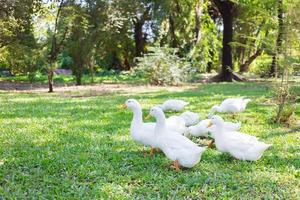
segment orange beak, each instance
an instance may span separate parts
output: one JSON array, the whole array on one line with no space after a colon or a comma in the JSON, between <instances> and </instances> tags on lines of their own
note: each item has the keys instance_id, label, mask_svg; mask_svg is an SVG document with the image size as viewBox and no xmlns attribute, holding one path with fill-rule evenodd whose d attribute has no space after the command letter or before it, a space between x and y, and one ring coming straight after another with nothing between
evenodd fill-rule
<instances>
[{"instance_id":1,"label":"orange beak","mask_svg":"<svg viewBox=\"0 0 300 200\"><path fill-rule=\"evenodd\" d=\"M207 124L207 128L211 127L213 124L211 120L210 119L208 126Z\"/></svg>"},{"instance_id":2,"label":"orange beak","mask_svg":"<svg viewBox=\"0 0 300 200\"><path fill-rule=\"evenodd\" d=\"M152 117L149 113L145 118L146 120L147 118L147 120L152 118Z\"/></svg>"},{"instance_id":3,"label":"orange beak","mask_svg":"<svg viewBox=\"0 0 300 200\"><path fill-rule=\"evenodd\" d=\"M125 104L121 104L123 105L119 105L118 108L121 109L127 109L127 105Z\"/></svg>"}]
</instances>

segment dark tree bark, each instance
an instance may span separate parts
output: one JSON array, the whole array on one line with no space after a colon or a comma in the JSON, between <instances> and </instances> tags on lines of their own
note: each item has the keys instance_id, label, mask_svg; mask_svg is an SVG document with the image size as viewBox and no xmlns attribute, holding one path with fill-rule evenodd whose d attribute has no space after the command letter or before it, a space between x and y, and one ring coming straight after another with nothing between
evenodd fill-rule
<instances>
[{"instance_id":1,"label":"dark tree bark","mask_svg":"<svg viewBox=\"0 0 300 200\"><path fill-rule=\"evenodd\" d=\"M142 55L144 52L145 44L145 40L143 31L143 27L145 23L145 21L150 19L149 13L150 11L150 7L147 7L145 11L144 12L141 17L136 16L133 20L134 27L134 31L135 49L135 56L138 57L142 56Z\"/></svg>"},{"instance_id":2,"label":"dark tree bark","mask_svg":"<svg viewBox=\"0 0 300 200\"><path fill-rule=\"evenodd\" d=\"M174 18L173 14L170 14L169 17L170 30L171 40L171 46L172 48L176 48L178 47L178 43L176 33L175 34L176 29L175 25Z\"/></svg>"},{"instance_id":3,"label":"dark tree bark","mask_svg":"<svg viewBox=\"0 0 300 200\"><path fill-rule=\"evenodd\" d=\"M217 7L222 17L223 21L223 40L222 45L223 43L222 54L222 68L220 73L216 79L216 80L221 81L231 82L234 79L238 80L233 74L232 52L232 48L230 44L233 40L233 15L234 3L228 0L223 1L221 0L213 0L213 1Z\"/></svg>"},{"instance_id":4,"label":"dark tree bark","mask_svg":"<svg viewBox=\"0 0 300 200\"><path fill-rule=\"evenodd\" d=\"M212 68L212 64L213 64L211 61L207 63L206 73L207 71L207 73L211 73Z\"/></svg>"},{"instance_id":5,"label":"dark tree bark","mask_svg":"<svg viewBox=\"0 0 300 200\"><path fill-rule=\"evenodd\" d=\"M272 62L269 74L270 77L278 77L278 54L282 53L281 52L281 48L283 39L283 31L284 27L283 20L284 16L283 9L283 4L282 0L278 0L278 17L277 15L278 21L278 32L276 42L275 50L272 57Z\"/></svg>"},{"instance_id":6,"label":"dark tree bark","mask_svg":"<svg viewBox=\"0 0 300 200\"><path fill-rule=\"evenodd\" d=\"M116 52L117 51L113 51L111 54L111 60L112 58L111 63L112 67L114 70L118 70L121 71L122 69L122 64Z\"/></svg>"},{"instance_id":7,"label":"dark tree bark","mask_svg":"<svg viewBox=\"0 0 300 200\"><path fill-rule=\"evenodd\" d=\"M208 73L212 73L211 72L213 66L213 62L211 61L210 60L207 64L206 72ZM209 52L211 58L215 57L214 56L214 51L210 49Z\"/></svg>"},{"instance_id":8,"label":"dark tree bark","mask_svg":"<svg viewBox=\"0 0 300 200\"><path fill-rule=\"evenodd\" d=\"M54 73L53 70L49 70L48 73L48 83L49 91L47 92L53 92L53 77Z\"/></svg>"},{"instance_id":9,"label":"dark tree bark","mask_svg":"<svg viewBox=\"0 0 300 200\"><path fill-rule=\"evenodd\" d=\"M76 73L76 85L82 85L82 73L78 73L77 75Z\"/></svg>"},{"instance_id":10,"label":"dark tree bark","mask_svg":"<svg viewBox=\"0 0 300 200\"><path fill-rule=\"evenodd\" d=\"M135 56L138 57L142 56L144 49L143 33L142 28L144 24L144 21L136 21L138 22L134 23L134 31L135 47Z\"/></svg>"},{"instance_id":11,"label":"dark tree bark","mask_svg":"<svg viewBox=\"0 0 300 200\"><path fill-rule=\"evenodd\" d=\"M130 70L130 64L129 59L129 55L125 54L124 63L124 68L125 66L124 70Z\"/></svg>"}]
</instances>

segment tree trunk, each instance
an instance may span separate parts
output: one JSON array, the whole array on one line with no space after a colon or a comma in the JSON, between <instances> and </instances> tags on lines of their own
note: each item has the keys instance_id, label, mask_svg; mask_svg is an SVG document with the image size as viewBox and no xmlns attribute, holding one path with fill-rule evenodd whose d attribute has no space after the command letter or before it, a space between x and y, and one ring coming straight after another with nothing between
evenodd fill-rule
<instances>
[{"instance_id":1,"label":"tree trunk","mask_svg":"<svg viewBox=\"0 0 300 200\"><path fill-rule=\"evenodd\" d=\"M124 65L125 69L124 67L125 70L130 70L130 64L129 59L127 54L125 54Z\"/></svg>"},{"instance_id":2,"label":"tree trunk","mask_svg":"<svg viewBox=\"0 0 300 200\"><path fill-rule=\"evenodd\" d=\"M232 42L233 36L233 18L232 13L231 11L232 7L231 3L228 2L224 7L222 16L223 20L223 40L222 45L223 43L222 56L222 63L221 80L231 82L233 77L232 70L233 70L232 57L232 48L230 44Z\"/></svg>"},{"instance_id":3,"label":"tree trunk","mask_svg":"<svg viewBox=\"0 0 300 200\"><path fill-rule=\"evenodd\" d=\"M245 62L243 57L243 63L240 66L240 71L241 73L246 72L248 72L251 64L257 57L261 55L263 51L266 47L265 43L262 43L257 45L256 50ZM256 34L255 33L255 38L258 38L261 31L261 29L264 23L262 23L259 27ZM266 29L265 36L263 37L267 38L269 31L267 30ZM255 41L252 42L254 43L247 46L250 46L255 45ZM243 56L244 58L244 55Z\"/></svg>"},{"instance_id":4,"label":"tree trunk","mask_svg":"<svg viewBox=\"0 0 300 200\"><path fill-rule=\"evenodd\" d=\"M212 67L212 62L211 61L207 63L206 73L207 71L207 73L211 73Z\"/></svg>"},{"instance_id":5,"label":"tree trunk","mask_svg":"<svg viewBox=\"0 0 300 200\"><path fill-rule=\"evenodd\" d=\"M53 65L53 64L55 61L57 53L56 55L56 48L57 50L56 45L57 47L56 42L55 32L52 38L52 43L49 59L48 77L48 92L51 93L53 92L53 77L54 75L53 70L54 72Z\"/></svg>"},{"instance_id":6,"label":"tree trunk","mask_svg":"<svg viewBox=\"0 0 300 200\"><path fill-rule=\"evenodd\" d=\"M209 73L211 73L211 71L213 67L213 62L211 61L210 60L207 64L206 72ZM213 58L214 56L214 51L210 49L209 52L210 57Z\"/></svg>"},{"instance_id":7,"label":"tree trunk","mask_svg":"<svg viewBox=\"0 0 300 200\"><path fill-rule=\"evenodd\" d=\"M122 63L121 63L119 58L118 57L116 52L114 51L110 54L112 54L111 57L112 55L111 61L112 69L121 71L122 69Z\"/></svg>"},{"instance_id":8,"label":"tree trunk","mask_svg":"<svg viewBox=\"0 0 300 200\"><path fill-rule=\"evenodd\" d=\"M237 76L233 76L232 49L231 45L230 44L233 40L233 12L234 3L228 0L223 1L219 0L213 0L222 16L223 22L223 40L222 45L223 43L222 54L222 68L220 74L218 75L219 81L223 81L230 82Z\"/></svg>"},{"instance_id":9,"label":"tree trunk","mask_svg":"<svg viewBox=\"0 0 300 200\"><path fill-rule=\"evenodd\" d=\"M175 25L174 18L173 20L173 16L172 13L169 17L170 30L171 40L171 46L172 48L176 48L178 47L178 43L175 31L176 30Z\"/></svg>"},{"instance_id":10,"label":"tree trunk","mask_svg":"<svg viewBox=\"0 0 300 200\"><path fill-rule=\"evenodd\" d=\"M146 41L143 34L143 27L145 23L145 21L151 19L151 18L149 15L150 9L151 11L151 6L148 6L144 11L141 16L135 16L134 21L133 19L134 29L135 49L135 56L138 57L142 56L143 52L144 54L144 49Z\"/></svg>"},{"instance_id":11,"label":"tree trunk","mask_svg":"<svg viewBox=\"0 0 300 200\"><path fill-rule=\"evenodd\" d=\"M48 70L48 88L49 88L48 92L51 93L53 92L53 77L54 73L53 70L49 69L51 70Z\"/></svg>"},{"instance_id":12,"label":"tree trunk","mask_svg":"<svg viewBox=\"0 0 300 200\"><path fill-rule=\"evenodd\" d=\"M80 73L76 74L76 85L82 85L82 75L83 74Z\"/></svg>"},{"instance_id":13,"label":"tree trunk","mask_svg":"<svg viewBox=\"0 0 300 200\"><path fill-rule=\"evenodd\" d=\"M202 10L203 0L198 0L196 4L195 11L195 42L196 44L200 41L201 37L201 18Z\"/></svg>"},{"instance_id":14,"label":"tree trunk","mask_svg":"<svg viewBox=\"0 0 300 200\"><path fill-rule=\"evenodd\" d=\"M284 30L283 23L284 14L283 11L283 4L282 0L278 0L278 17L277 15L278 21L278 32L276 42L275 50L272 57L272 62L269 74L270 77L278 77L278 54L282 53L281 52L281 49L283 37L283 28Z\"/></svg>"},{"instance_id":15,"label":"tree trunk","mask_svg":"<svg viewBox=\"0 0 300 200\"><path fill-rule=\"evenodd\" d=\"M142 28L144 24L145 23L141 20L134 23L134 31L135 47L135 56L138 57L142 56L144 50L143 33Z\"/></svg>"},{"instance_id":16,"label":"tree trunk","mask_svg":"<svg viewBox=\"0 0 300 200\"><path fill-rule=\"evenodd\" d=\"M57 45L56 35L57 33L58 22L60 15L62 9L64 5L64 0L62 0L59 5L55 20L54 29L52 37L50 54L49 57L49 61L48 78L48 92L53 92L53 78L54 74L53 63L55 62L60 46ZM62 43L66 35L67 30L67 28L61 41L61 43Z\"/></svg>"},{"instance_id":17,"label":"tree trunk","mask_svg":"<svg viewBox=\"0 0 300 200\"><path fill-rule=\"evenodd\" d=\"M241 64L240 68L240 72L242 73L247 72L249 71L249 67L254 60L260 55L261 55L262 51L261 49L257 49L255 53L248 58L249 59L245 61L245 62Z\"/></svg>"},{"instance_id":18,"label":"tree trunk","mask_svg":"<svg viewBox=\"0 0 300 200\"><path fill-rule=\"evenodd\" d=\"M277 54L276 49L274 53L273 52L271 67L269 73L269 77L277 77Z\"/></svg>"}]
</instances>

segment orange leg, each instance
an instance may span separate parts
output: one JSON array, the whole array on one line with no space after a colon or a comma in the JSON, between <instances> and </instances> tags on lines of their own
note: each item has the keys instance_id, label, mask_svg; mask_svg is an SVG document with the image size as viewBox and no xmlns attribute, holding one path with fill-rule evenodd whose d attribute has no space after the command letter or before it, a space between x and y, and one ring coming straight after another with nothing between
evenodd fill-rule
<instances>
[{"instance_id":1,"label":"orange leg","mask_svg":"<svg viewBox=\"0 0 300 200\"><path fill-rule=\"evenodd\" d=\"M180 166L178 160L175 160L171 166L172 169L176 169L174 170L178 172L179 170L180 172Z\"/></svg>"},{"instance_id":2,"label":"orange leg","mask_svg":"<svg viewBox=\"0 0 300 200\"><path fill-rule=\"evenodd\" d=\"M146 156L153 156L154 155L154 151L155 149L151 147L150 152L148 153L143 154Z\"/></svg>"},{"instance_id":3,"label":"orange leg","mask_svg":"<svg viewBox=\"0 0 300 200\"><path fill-rule=\"evenodd\" d=\"M211 140L209 144L208 143L208 148L212 148L213 144L214 144L214 140Z\"/></svg>"}]
</instances>

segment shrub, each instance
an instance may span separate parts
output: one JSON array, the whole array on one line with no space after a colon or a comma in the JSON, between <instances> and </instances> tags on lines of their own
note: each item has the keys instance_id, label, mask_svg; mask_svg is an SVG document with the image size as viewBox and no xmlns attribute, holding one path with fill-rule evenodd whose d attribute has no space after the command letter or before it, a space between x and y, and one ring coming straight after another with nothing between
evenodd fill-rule
<instances>
[{"instance_id":1,"label":"shrub","mask_svg":"<svg viewBox=\"0 0 300 200\"><path fill-rule=\"evenodd\" d=\"M137 66L133 68L132 72L134 76L137 76L141 78L145 78L150 84L159 85L178 85L189 80L191 72L193 71L191 65L184 58L180 58L177 54L177 49L170 48L166 47L148 47L149 53L144 55L144 57L140 57L136 58L138 62Z\"/></svg>"},{"instance_id":2,"label":"shrub","mask_svg":"<svg viewBox=\"0 0 300 200\"><path fill-rule=\"evenodd\" d=\"M1 52L0 65L11 72L16 75L27 75L29 82L33 82L38 71L42 70L42 69L46 62L45 57L42 51L34 49L30 47L18 44L12 44L3 48Z\"/></svg>"},{"instance_id":3,"label":"shrub","mask_svg":"<svg viewBox=\"0 0 300 200\"><path fill-rule=\"evenodd\" d=\"M254 61L250 68L250 72L254 73L254 74L262 76L262 77L267 75L269 73L271 64L272 62L272 57L270 56L264 55Z\"/></svg>"}]
</instances>

